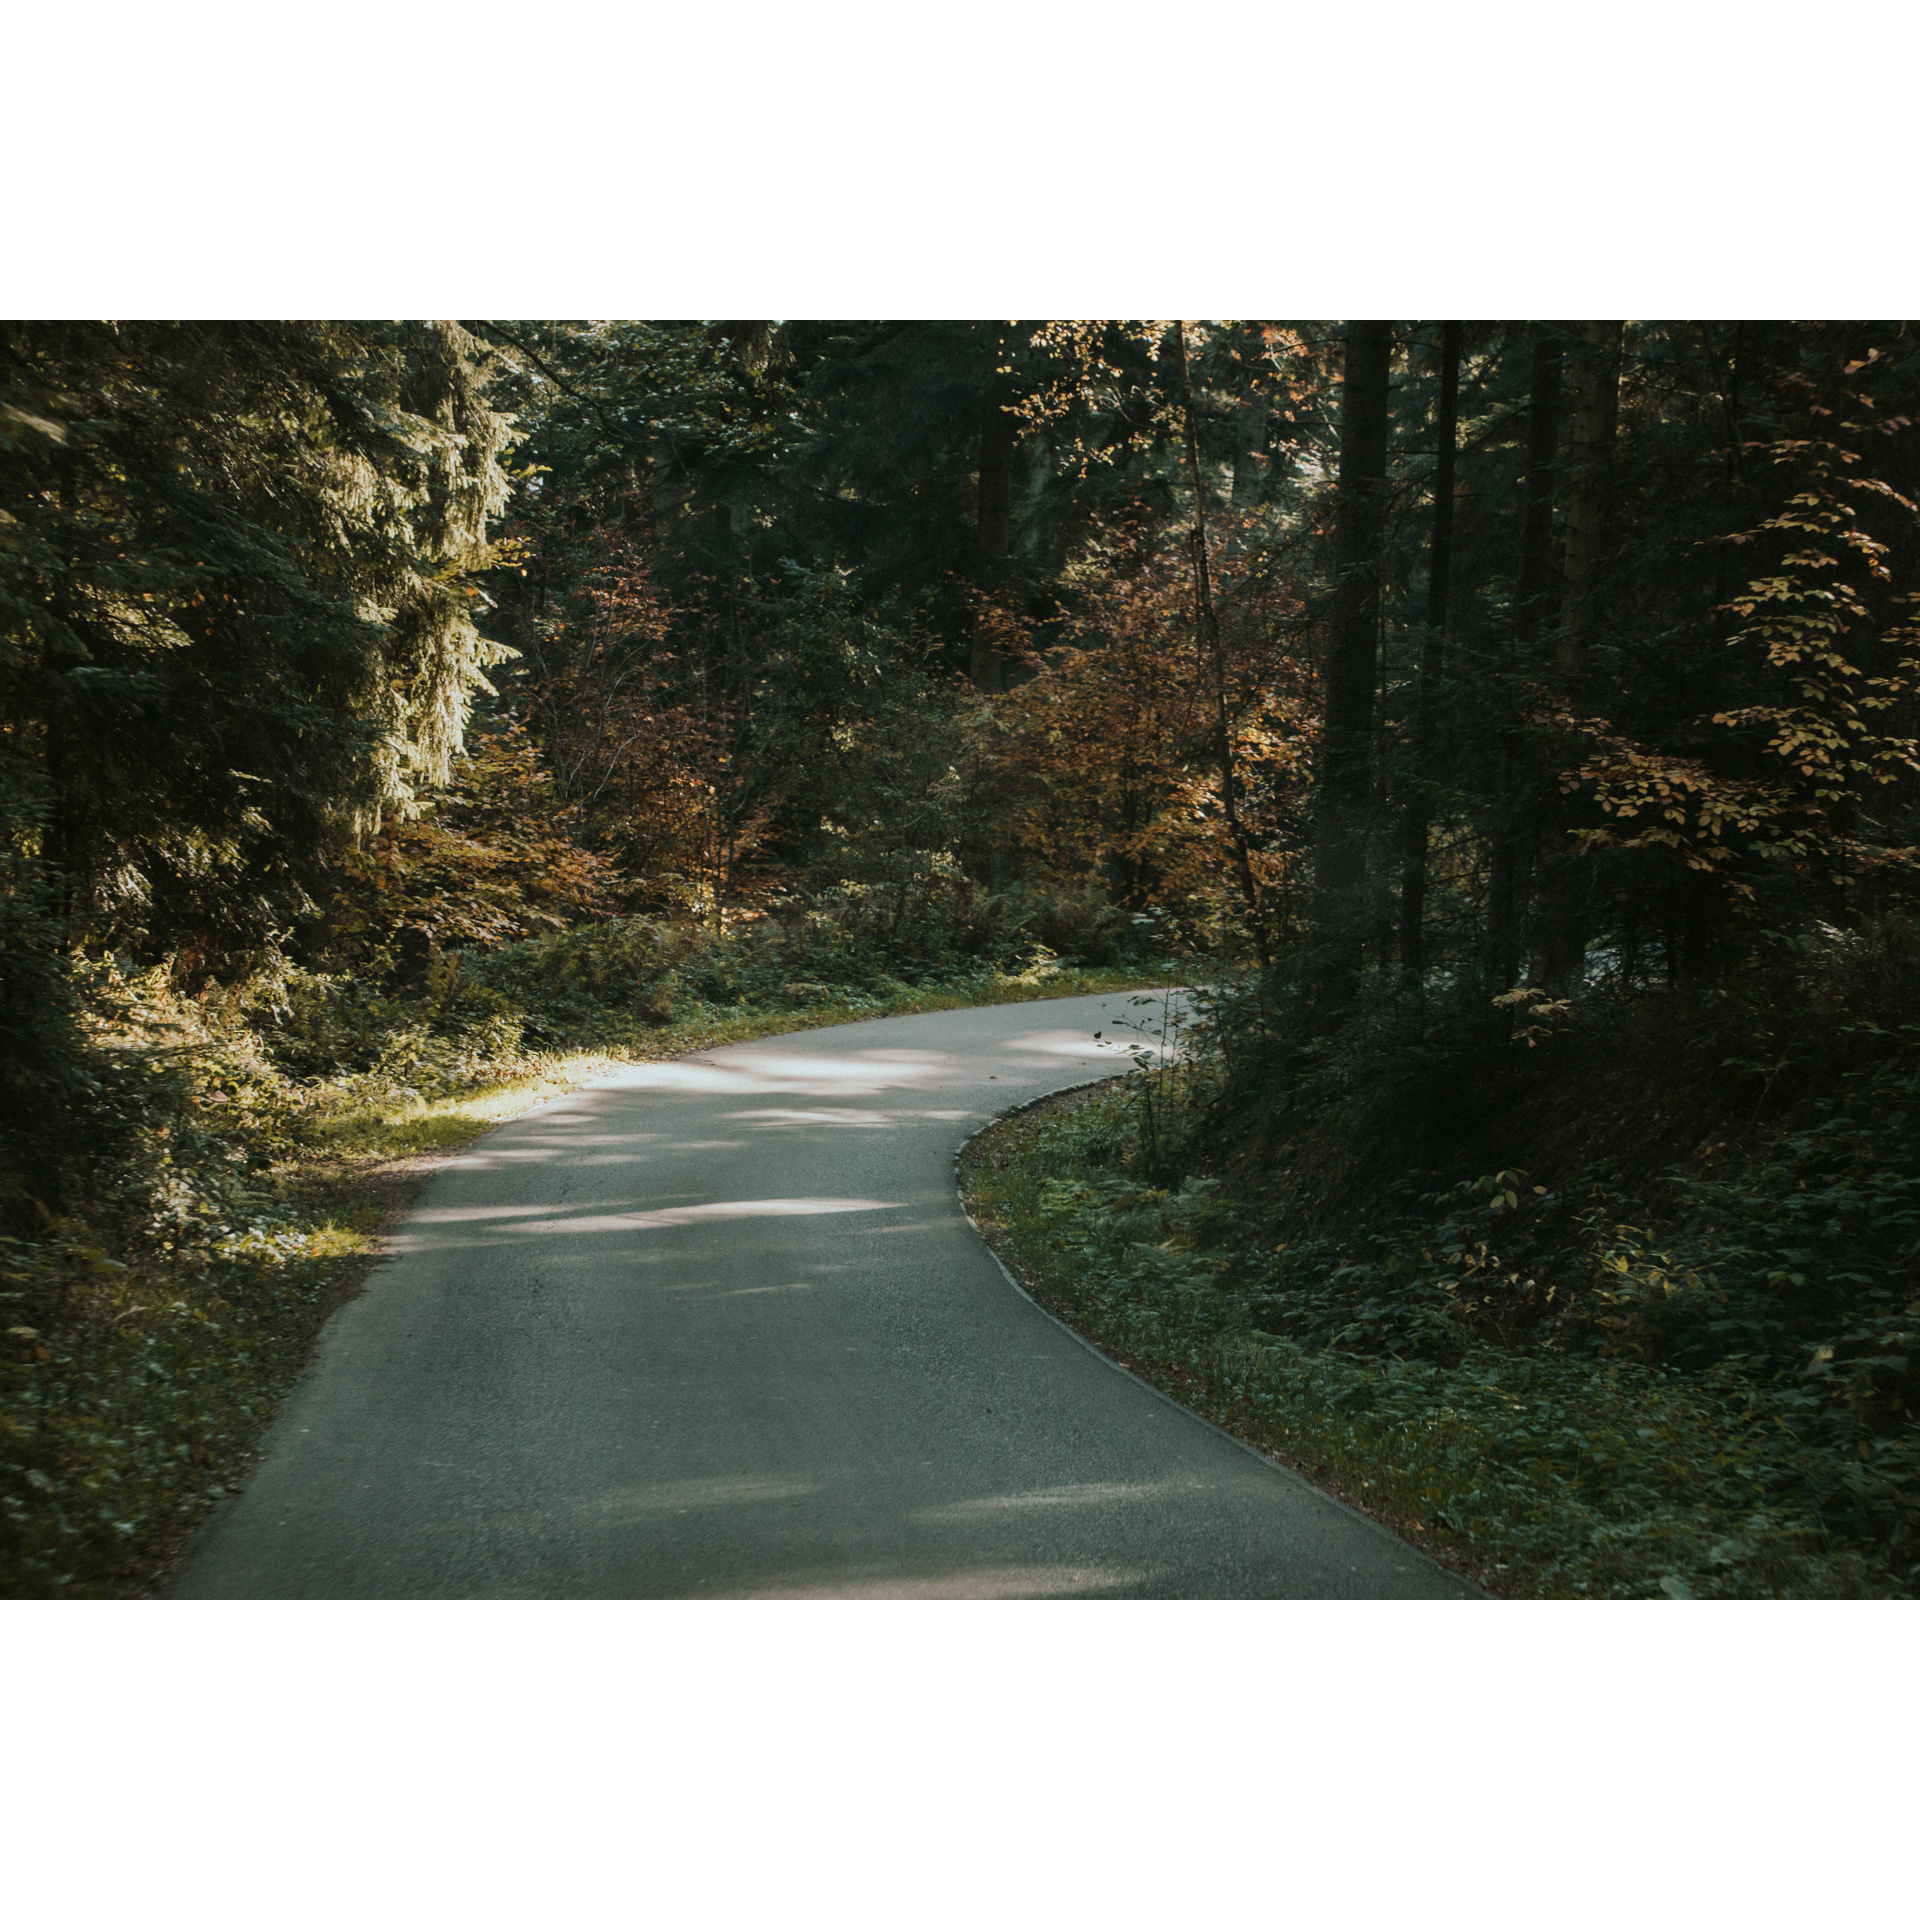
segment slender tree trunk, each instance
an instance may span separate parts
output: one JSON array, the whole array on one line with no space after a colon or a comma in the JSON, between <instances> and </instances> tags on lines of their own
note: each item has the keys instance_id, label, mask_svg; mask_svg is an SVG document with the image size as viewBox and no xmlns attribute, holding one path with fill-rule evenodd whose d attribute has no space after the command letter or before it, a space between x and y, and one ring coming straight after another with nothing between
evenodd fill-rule
<instances>
[{"instance_id":1,"label":"slender tree trunk","mask_svg":"<svg viewBox=\"0 0 1920 1920\"><path fill-rule=\"evenodd\" d=\"M1425 633L1422 647L1415 727L1413 778L1405 814L1399 938L1400 966L1408 980L1417 985L1424 977L1424 910L1435 775L1436 706L1444 660L1452 557L1461 322L1444 322L1441 341L1436 458Z\"/></svg>"},{"instance_id":2,"label":"slender tree trunk","mask_svg":"<svg viewBox=\"0 0 1920 1920\"><path fill-rule=\"evenodd\" d=\"M1270 964L1263 905L1251 867L1249 845L1240 815L1226 691L1224 650L1212 599L1205 526L1205 495L1183 322L1175 321L1176 364L1180 385L1194 504L1191 544L1197 624L1211 679L1214 709L1213 750L1221 788L1223 813L1257 962L1263 970Z\"/></svg>"},{"instance_id":3,"label":"slender tree trunk","mask_svg":"<svg viewBox=\"0 0 1920 1920\"><path fill-rule=\"evenodd\" d=\"M1018 422L1008 408L1014 397L1011 377L997 372L990 377L984 397L976 497L976 586L988 593L1000 584L1011 539L1013 455L1017 441ZM983 613L976 621L971 650L970 677L978 690L988 695L1001 691L1003 664L988 617Z\"/></svg>"},{"instance_id":4,"label":"slender tree trunk","mask_svg":"<svg viewBox=\"0 0 1920 1920\"><path fill-rule=\"evenodd\" d=\"M1350 999L1357 986L1367 919L1367 817L1370 786L1375 651L1381 597L1393 323L1352 321L1347 324L1334 539L1337 576L1323 668L1323 717L1317 789L1313 920L1322 966L1316 1004L1325 1015L1335 1012Z\"/></svg>"},{"instance_id":5,"label":"slender tree trunk","mask_svg":"<svg viewBox=\"0 0 1920 1920\"><path fill-rule=\"evenodd\" d=\"M82 892L91 893L92 874L82 874L83 861L79 823L84 785L70 755L75 733L69 660L43 642L39 649L45 734L43 756L48 808L42 830L41 859L57 929L56 949L69 954L77 943ZM55 632L75 633L79 608L67 578L53 586L52 605ZM76 488L69 451L63 455L55 469L54 494L62 516L71 514Z\"/></svg>"},{"instance_id":6,"label":"slender tree trunk","mask_svg":"<svg viewBox=\"0 0 1920 1920\"><path fill-rule=\"evenodd\" d=\"M1520 718L1514 710L1516 674L1532 666L1554 579L1552 546L1555 464L1559 440L1562 390L1562 342L1557 330L1545 324L1532 327L1528 446L1517 569L1501 730L1501 761L1492 831L1493 855L1489 907L1489 974L1499 991L1515 986L1520 964L1521 875L1529 821L1521 819Z\"/></svg>"},{"instance_id":7,"label":"slender tree trunk","mask_svg":"<svg viewBox=\"0 0 1920 1920\"><path fill-rule=\"evenodd\" d=\"M1560 680L1577 729L1588 697L1598 575L1605 542L1617 421L1623 325L1620 321L1579 322L1570 425L1563 590L1557 657ZM1548 794L1548 811L1555 824L1554 851L1544 879L1547 898L1544 967L1547 985L1557 988L1584 977L1588 919L1584 890L1588 871L1572 846L1570 809L1558 791Z\"/></svg>"},{"instance_id":8,"label":"slender tree trunk","mask_svg":"<svg viewBox=\"0 0 1920 1920\"><path fill-rule=\"evenodd\" d=\"M1563 684L1576 705L1584 694L1595 622L1594 588L1604 543L1616 432L1623 326L1619 321L1580 322L1570 434L1562 625L1557 654Z\"/></svg>"},{"instance_id":9,"label":"slender tree trunk","mask_svg":"<svg viewBox=\"0 0 1920 1920\"><path fill-rule=\"evenodd\" d=\"M990 598L1004 585L1011 541L1013 460L1018 437L1018 422L1010 407L1016 395L1011 377L996 370L990 375L984 392L976 492L975 584L983 598L977 604L969 665L970 679L981 694L992 695L1002 691L1004 664L993 623L999 610ZM991 894L1006 891L1014 871L1005 839L995 835L989 848L986 881ZM1003 343L996 337L993 356L998 369Z\"/></svg>"},{"instance_id":10,"label":"slender tree trunk","mask_svg":"<svg viewBox=\"0 0 1920 1920\"><path fill-rule=\"evenodd\" d=\"M1266 448L1270 419L1269 403L1262 391L1258 368L1263 349L1258 329L1250 326L1243 333L1249 357L1243 392L1234 420L1234 455L1230 502L1236 516L1258 507L1264 499L1266 486Z\"/></svg>"}]
</instances>

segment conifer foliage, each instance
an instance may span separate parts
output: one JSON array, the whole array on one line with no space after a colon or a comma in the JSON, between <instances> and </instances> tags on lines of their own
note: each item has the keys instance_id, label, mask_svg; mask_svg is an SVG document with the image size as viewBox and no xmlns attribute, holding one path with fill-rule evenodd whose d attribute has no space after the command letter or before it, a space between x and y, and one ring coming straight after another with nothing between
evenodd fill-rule
<instances>
[{"instance_id":1,"label":"conifer foliage","mask_svg":"<svg viewBox=\"0 0 1920 1920\"><path fill-rule=\"evenodd\" d=\"M0 327L0 688L8 833L4 1102L16 1125L63 1054L60 955L122 948L171 957L188 986L264 958L326 891L328 862L385 817L407 815L449 773L486 666L503 656L476 628L489 521L505 500L509 421L487 403L485 354L454 325L75 323Z\"/></svg>"}]
</instances>

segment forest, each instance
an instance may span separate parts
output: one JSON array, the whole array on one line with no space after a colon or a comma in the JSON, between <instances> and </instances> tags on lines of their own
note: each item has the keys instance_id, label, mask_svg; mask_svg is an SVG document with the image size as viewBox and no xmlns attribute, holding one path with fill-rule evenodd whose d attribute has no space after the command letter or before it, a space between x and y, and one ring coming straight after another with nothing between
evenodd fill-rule
<instances>
[{"instance_id":1,"label":"forest","mask_svg":"<svg viewBox=\"0 0 1920 1920\"><path fill-rule=\"evenodd\" d=\"M1288 1459L1502 1593L1910 1596L1920 1575L1914 1349L1920 1326L1920 345L1901 321L522 321L437 323L0 323L0 1595L137 1593L219 1498L373 1244L385 1168L470 1134L601 1062L886 1012L1173 982L1198 990L1186 1055L983 1142L976 1204L1069 1320L1217 1422Z\"/></svg>"}]
</instances>

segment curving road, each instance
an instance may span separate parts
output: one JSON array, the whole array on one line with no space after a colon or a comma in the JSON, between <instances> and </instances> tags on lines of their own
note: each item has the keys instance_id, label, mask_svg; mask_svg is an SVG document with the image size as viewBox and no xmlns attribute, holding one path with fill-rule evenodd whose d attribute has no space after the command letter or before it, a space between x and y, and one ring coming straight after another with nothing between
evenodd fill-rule
<instances>
[{"instance_id":1,"label":"curving road","mask_svg":"<svg viewBox=\"0 0 1920 1920\"><path fill-rule=\"evenodd\" d=\"M615 1071L492 1132L433 1176L364 1293L336 1316L270 1435L252 1483L202 1528L168 1591L172 1597L1156 1596L1466 1597L1472 1589L1390 1534L1260 1459L1091 1352L1014 1289L960 1211L952 1166L958 1146L997 1111L1130 1064L1110 1036L1133 1009L1125 994L921 1015L813 1031Z\"/></svg>"}]
</instances>

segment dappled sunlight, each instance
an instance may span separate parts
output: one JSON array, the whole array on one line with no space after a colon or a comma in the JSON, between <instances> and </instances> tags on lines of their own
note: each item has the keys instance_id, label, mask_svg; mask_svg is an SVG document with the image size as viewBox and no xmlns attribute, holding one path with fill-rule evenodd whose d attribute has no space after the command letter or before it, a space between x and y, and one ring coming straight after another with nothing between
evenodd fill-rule
<instances>
[{"instance_id":1,"label":"dappled sunlight","mask_svg":"<svg viewBox=\"0 0 1920 1920\"><path fill-rule=\"evenodd\" d=\"M491 1231L531 1235L638 1231L755 1218L818 1216L893 1209L904 1203L850 1198L794 1198L723 1202L618 1213L601 1213L562 1219L521 1220L497 1226Z\"/></svg>"},{"instance_id":2,"label":"dappled sunlight","mask_svg":"<svg viewBox=\"0 0 1920 1920\"><path fill-rule=\"evenodd\" d=\"M911 1599L967 1599L1089 1597L1100 1594L1137 1591L1148 1579L1145 1568L1040 1563L993 1567L955 1568L932 1574L907 1575L881 1570L797 1576L762 1584L726 1588L741 1597L778 1598Z\"/></svg>"},{"instance_id":3,"label":"dappled sunlight","mask_svg":"<svg viewBox=\"0 0 1920 1920\"><path fill-rule=\"evenodd\" d=\"M566 1210L560 1205L522 1205L518 1206L476 1206L470 1207L416 1208L409 1217L412 1222L420 1224L464 1224L554 1214Z\"/></svg>"},{"instance_id":4,"label":"dappled sunlight","mask_svg":"<svg viewBox=\"0 0 1920 1920\"><path fill-rule=\"evenodd\" d=\"M901 1122L922 1121L946 1122L985 1117L969 1109L890 1109L819 1106L810 1108L770 1108L737 1110L723 1117L747 1123L755 1129L813 1126L887 1127Z\"/></svg>"},{"instance_id":5,"label":"dappled sunlight","mask_svg":"<svg viewBox=\"0 0 1920 1920\"><path fill-rule=\"evenodd\" d=\"M1062 1028L1033 1033L999 1043L996 1051L1039 1055L1116 1064L1144 1046L1158 1057L1171 1057L1173 1047L1161 1048L1157 1042L1144 1041L1132 1036L1122 1039L1105 1037L1096 1040L1086 1030Z\"/></svg>"},{"instance_id":6,"label":"dappled sunlight","mask_svg":"<svg viewBox=\"0 0 1920 1920\"><path fill-rule=\"evenodd\" d=\"M816 1483L805 1480L742 1476L719 1476L621 1488L574 1503L608 1517L662 1513L688 1514L698 1509L811 1497L822 1491Z\"/></svg>"},{"instance_id":7,"label":"dappled sunlight","mask_svg":"<svg viewBox=\"0 0 1920 1920\"><path fill-rule=\"evenodd\" d=\"M508 1121L536 1108L548 1113L579 1097L571 1082L580 1074L601 1070L608 1063L604 1054L568 1054L557 1060L553 1071L522 1078L514 1078L428 1104L426 1117L444 1117L491 1123Z\"/></svg>"},{"instance_id":8,"label":"dappled sunlight","mask_svg":"<svg viewBox=\"0 0 1920 1920\"><path fill-rule=\"evenodd\" d=\"M479 1152L454 1155L438 1162L440 1169L457 1170L483 1170L504 1163L533 1162L552 1162L563 1151L559 1146L522 1148L496 1147Z\"/></svg>"},{"instance_id":9,"label":"dappled sunlight","mask_svg":"<svg viewBox=\"0 0 1920 1920\"><path fill-rule=\"evenodd\" d=\"M1200 1483L1180 1484L1170 1481L1079 1483L971 1499L923 1510L917 1517L924 1520L958 1520L987 1518L1002 1514L1033 1510L1091 1508L1122 1505L1189 1492L1203 1491Z\"/></svg>"},{"instance_id":10,"label":"dappled sunlight","mask_svg":"<svg viewBox=\"0 0 1920 1920\"><path fill-rule=\"evenodd\" d=\"M563 1148L608 1147L630 1148L634 1146L657 1143L679 1145L684 1143L669 1142L666 1135L650 1132L611 1132L589 1135L568 1134L560 1137L557 1144Z\"/></svg>"},{"instance_id":11,"label":"dappled sunlight","mask_svg":"<svg viewBox=\"0 0 1920 1920\"><path fill-rule=\"evenodd\" d=\"M669 1061L636 1063L596 1079L596 1088L733 1095L752 1092L789 1093L816 1087L837 1092L874 1092L919 1084L955 1072L956 1055L925 1054L902 1060L897 1049L834 1054L730 1049L724 1057L691 1058Z\"/></svg>"},{"instance_id":12,"label":"dappled sunlight","mask_svg":"<svg viewBox=\"0 0 1920 1920\"><path fill-rule=\"evenodd\" d=\"M878 1110L848 1106L845 1100L899 1089L976 1086L996 1079L1007 1092L1030 1084L1018 1068L1070 1061L1122 1071L1142 1045L1160 1059L1174 1050L1118 1033L1097 1038L1088 1027L1044 1028L965 1052L915 1048L881 1047L827 1051L740 1045L713 1054L623 1065L595 1078L591 1091L733 1097L757 1093L812 1096L839 1103L812 1109L777 1105L739 1110L728 1117L756 1127L833 1126L876 1128L908 1120L950 1121L975 1117L966 1109ZM557 1121L570 1129L586 1116L564 1112ZM981 1071L989 1063L1003 1069L998 1075Z\"/></svg>"},{"instance_id":13,"label":"dappled sunlight","mask_svg":"<svg viewBox=\"0 0 1920 1920\"><path fill-rule=\"evenodd\" d=\"M660 1294L699 1293L716 1299L740 1295L808 1291L814 1290L811 1282L799 1281L742 1287L726 1285L727 1275L721 1275L709 1280L665 1285L656 1289Z\"/></svg>"},{"instance_id":14,"label":"dappled sunlight","mask_svg":"<svg viewBox=\"0 0 1920 1920\"><path fill-rule=\"evenodd\" d=\"M615 1211L578 1202L573 1205L427 1208L412 1214L408 1226L467 1229L474 1237L461 1240L443 1232L399 1232L389 1242L395 1251L448 1251L461 1246L475 1248L496 1244L500 1237L579 1235L648 1231L737 1220L814 1217L897 1210L907 1203L840 1197L804 1197L716 1202Z\"/></svg>"}]
</instances>

